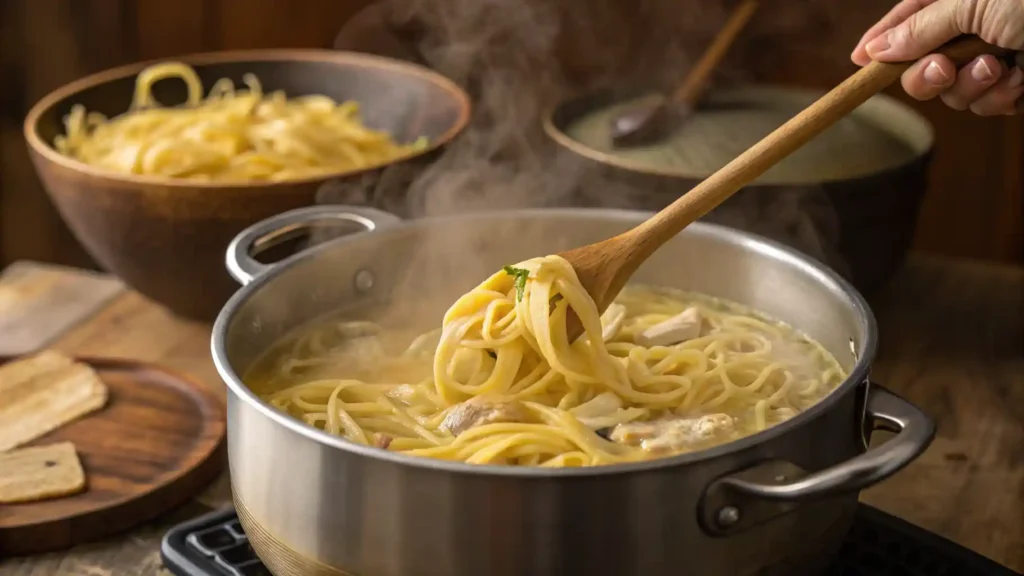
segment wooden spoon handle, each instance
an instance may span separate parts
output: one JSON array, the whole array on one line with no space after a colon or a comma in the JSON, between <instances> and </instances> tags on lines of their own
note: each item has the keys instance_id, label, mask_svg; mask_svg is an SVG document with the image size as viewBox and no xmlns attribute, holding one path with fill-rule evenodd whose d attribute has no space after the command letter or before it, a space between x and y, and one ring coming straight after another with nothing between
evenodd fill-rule
<instances>
[{"instance_id":1,"label":"wooden spoon handle","mask_svg":"<svg viewBox=\"0 0 1024 576\"><path fill-rule=\"evenodd\" d=\"M745 0L734 10L729 19L713 40L711 44L688 74L683 83L671 96L673 101L691 106L695 106L703 93L710 75L720 62L758 7L758 0Z\"/></svg>"},{"instance_id":2,"label":"wooden spoon handle","mask_svg":"<svg viewBox=\"0 0 1024 576\"><path fill-rule=\"evenodd\" d=\"M914 62L892 63L873 62L866 66L689 191L650 219L633 230L635 242L630 259L638 257L637 266L659 247L691 223L707 213L796 150L895 81L911 66ZM951 58L959 67L984 54L1006 57L1013 51L991 45L974 36L963 36L944 45L939 52Z\"/></svg>"}]
</instances>

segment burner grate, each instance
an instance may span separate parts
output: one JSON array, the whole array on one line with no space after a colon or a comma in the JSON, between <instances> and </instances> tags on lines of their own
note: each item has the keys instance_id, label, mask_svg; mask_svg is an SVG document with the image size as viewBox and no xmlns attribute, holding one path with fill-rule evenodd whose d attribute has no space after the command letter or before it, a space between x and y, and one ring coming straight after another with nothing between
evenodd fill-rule
<instances>
[{"instance_id":1,"label":"burner grate","mask_svg":"<svg viewBox=\"0 0 1024 576\"><path fill-rule=\"evenodd\" d=\"M952 542L869 506L860 505L857 516L838 556L824 576L1015 576L1017 573Z\"/></svg>"},{"instance_id":2,"label":"burner grate","mask_svg":"<svg viewBox=\"0 0 1024 576\"><path fill-rule=\"evenodd\" d=\"M823 576L1020 576L1016 573L956 544L869 506L861 505L851 529L837 558ZM272 576L271 572L264 566L250 546L234 510L229 508L211 513L172 528L162 539L161 553L165 567L177 576Z\"/></svg>"}]
</instances>

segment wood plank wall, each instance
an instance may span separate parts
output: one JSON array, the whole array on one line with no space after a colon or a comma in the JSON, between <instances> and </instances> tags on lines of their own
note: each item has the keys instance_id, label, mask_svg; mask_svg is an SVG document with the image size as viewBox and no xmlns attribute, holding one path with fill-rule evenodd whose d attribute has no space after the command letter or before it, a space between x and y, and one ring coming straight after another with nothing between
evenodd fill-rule
<instances>
[{"instance_id":1,"label":"wood plank wall","mask_svg":"<svg viewBox=\"0 0 1024 576\"><path fill-rule=\"evenodd\" d=\"M342 23L372 0L178 0L172 3L149 0L0 0L0 266L17 259L34 259L90 266L90 260L59 219L36 177L25 148L21 125L28 108L45 94L63 84L87 74L134 61L212 50L280 47L329 47Z\"/></svg>"},{"instance_id":2,"label":"wood plank wall","mask_svg":"<svg viewBox=\"0 0 1024 576\"><path fill-rule=\"evenodd\" d=\"M199 51L267 47L329 47L341 23L372 0L179 0L173 3L141 0L2 0L0 8L0 266L21 257L88 266L89 260L57 217L35 176L21 135L21 122L29 106L49 91L80 76L123 63ZM939 105L913 103L937 128L936 156L916 238L916 247L945 254L1006 261L1024 262L1022 231L1022 198L1024 194L1024 121L1021 117L982 119L948 110ZM888 0L865 0L839 19L806 27L807 33L774 37L769 33L747 48L745 58L759 80L825 88L837 82L853 70L844 57L862 30L892 2Z\"/></svg>"}]
</instances>

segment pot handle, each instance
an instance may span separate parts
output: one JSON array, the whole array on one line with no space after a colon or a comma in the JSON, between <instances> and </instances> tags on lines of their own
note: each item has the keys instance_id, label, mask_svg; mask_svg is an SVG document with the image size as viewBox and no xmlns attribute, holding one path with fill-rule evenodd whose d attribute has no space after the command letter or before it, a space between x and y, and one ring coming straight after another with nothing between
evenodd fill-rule
<instances>
[{"instance_id":1,"label":"pot handle","mask_svg":"<svg viewBox=\"0 0 1024 576\"><path fill-rule=\"evenodd\" d=\"M316 224L343 221L355 223L364 226L367 232L399 223L401 219L391 214L373 208L341 205L317 205L292 210L267 218L248 227L238 234L228 246L226 254L226 267L231 276L244 286L274 266L257 262L252 256L253 250L257 252L293 236L297 233L308 229Z\"/></svg>"},{"instance_id":2,"label":"pot handle","mask_svg":"<svg viewBox=\"0 0 1024 576\"><path fill-rule=\"evenodd\" d=\"M897 432L896 436L876 448L870 448L865 452L849 460L791 482L780 484L765 484L731 476L720 479L713 483L730 490L756 498L780 501L806 501L846 492L858 491L887 478L904 467L927 448L935 435L935 424L928 416L914 405L882 387L871 383L868 387L866 406L866 417L877 428Z\"/></svg>"}]
</instances>

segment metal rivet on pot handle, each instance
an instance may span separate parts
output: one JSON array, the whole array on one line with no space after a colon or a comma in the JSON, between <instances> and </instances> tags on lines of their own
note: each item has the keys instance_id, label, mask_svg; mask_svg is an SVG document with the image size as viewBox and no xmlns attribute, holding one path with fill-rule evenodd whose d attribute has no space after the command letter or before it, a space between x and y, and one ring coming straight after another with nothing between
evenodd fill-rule
<instances>
[{"instance_id":1,"label":"metal rivet on pot handle","mask_svg":"<svg viewBox=\"0 0 1024 576\"><path fill-rule=\"evenodd\" d=\"M359 270L354 277L354 286L356 291L360 293L366 293L372 289L375 281L372 273L368 270Z\"/></svg>"},{"instance_id":2,"label":"metal rivet on pot handle","mask_svg":"<svg viewBox=\"0 0 1024 576\"><path fill-rule=\"evenodd\" d=\"M870 424L873 420L875 427L892 430L898 434L881 445L873 448L851 459L824 470L810 474L792 482L773 485L759 483L728 476L718 480L713 484L748 496L770 500L791 501L806 501L846 492L858 491L885 479L904 467L928 447L935 434L935 423L917 407L884 388L872 383L868 392L866 411Z\"/></svg>"},{"instance_id":3,"label":"metal rivet on pot handle","mask_svg":"<svg viewBox=\"0 0 1024 576\"><path fill-rule=\"evenodd\" d=\"M362 225L368 231L395 224L402 220L396 216L373 208L339 205L318 205L293 210L276 215L251 225L236 236L228 246L226 254L226 266L229 273L244 286L273 266L260 263L252 257L252 249L256 243L266 238L306 229L316 222L335 221L347 221Z\"/></svg>"},{"instance_id":4,"label":"metal rivet on pot handle","mask_svg":"<svg viewBox=\"0 0 1024 576\"><path fill-rule=\"evenodd\" d=\"M726 506L721 508L716 515L716 520L720 528L728 528L738 523L741 518L739 509L734 506Z\"/></svg>"}]
</instances>

